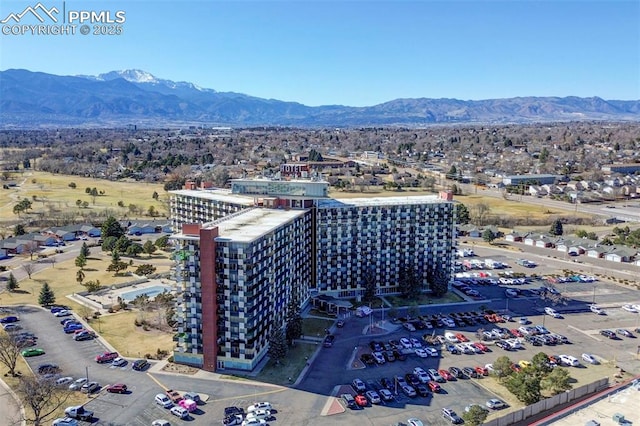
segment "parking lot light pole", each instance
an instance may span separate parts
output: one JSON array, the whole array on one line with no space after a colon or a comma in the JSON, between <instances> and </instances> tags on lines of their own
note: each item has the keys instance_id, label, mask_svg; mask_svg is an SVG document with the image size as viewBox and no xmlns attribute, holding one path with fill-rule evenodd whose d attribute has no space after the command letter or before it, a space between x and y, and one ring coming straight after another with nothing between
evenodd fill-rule
<instances>
[{"instance_id":1,"label":"parking lot light pole","mask_svg":"<svg viewBox=\"0 0 640 426\"><path fill-rule=\"evenodd\" d=\"M87 383L89 381L88 368L88 366L85 366L86 374Z\"/></svg>"}]
</instances>

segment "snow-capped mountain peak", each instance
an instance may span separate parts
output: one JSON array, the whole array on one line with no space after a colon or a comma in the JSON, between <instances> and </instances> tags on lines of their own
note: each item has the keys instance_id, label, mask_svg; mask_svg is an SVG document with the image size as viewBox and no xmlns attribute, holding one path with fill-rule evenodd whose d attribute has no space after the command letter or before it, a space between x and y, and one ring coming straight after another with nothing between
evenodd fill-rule
<instances>
[{"instance_id":1,"label":"snow-capped mountain peak","mask_svg":"<svg viewBox=\"0 0 640 426\"><path fill-rule=\"evenodd\" d=\"M101 74L97 76L97 80L112 80L118 78L122 78L128 81L136 83L158 83L160 80L150 73L141 70L133 69L127 69L125 70L113 71L106 73Z\"/></svg>"},{"instance_id":2,"label":"snow-capped mountain peak","mask_svg":"<svg viewBox=\"0 0 640 426\"><path fill-rule=\"evenodd\" d=\"M153 86L155 90L163 90L162 87L173 90L188 90L200 92L208 92L215 93L215 90L203 88L190 82L177 82L170 80L157 78L152 74L143 70L133 69L125 69L127 70L112 71L94 76L78 75L77 77L86 78L92 80L105 81L109 81L122 78L134 84L149 85Z\"/></svg>"}]
</instances>

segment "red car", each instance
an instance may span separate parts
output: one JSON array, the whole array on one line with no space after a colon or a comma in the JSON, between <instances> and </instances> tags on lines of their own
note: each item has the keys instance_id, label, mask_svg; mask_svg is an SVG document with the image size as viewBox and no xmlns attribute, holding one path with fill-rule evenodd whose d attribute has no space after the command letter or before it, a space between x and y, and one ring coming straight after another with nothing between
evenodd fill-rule
<instances>
[{"instance_id":1,"label":"red car","mask_svg":"<svg viewBox=\"0 0 640 426\"><path fill-rule=\"evenodd\" d=\"M107 392L114 393L118 393L122 394L127 392L127 384L118 383L109 386L106 388Z\"/></svg>"},{"instance_id":2,"label":"red car","mask_svg":"<svg viewBox=\"0 0 640 426\"><path fill-rule=\"evenodd\" d=\"M523 333L517 329L511 329L510 331L513 336L518 337L523 337Z\"/></svg>"},{"instance_id":3,"label":"red car","mask_svg":"<svg viewBox=\"0 0 640 426\"><path fill-rule=\"evenodd\" d=\"M460 342L467 342L469 341L467 337L464 334L460 333L456 333L455 336L459 341Z\"/></svg>"},{"instance_id":4,"label":"red car","mask_svg":"<svg viewBox=\"0 0 640 426\"><path fill-rule=\"evenodd\" d=\"M105 363L113 361L113 360L119 356L117 352L106 352L102 354L97 356L96 355L95 361L98 363Z\"/></svg>"},{"instance_id":5,"label":"red car","mask_svg":"<svg viewBox=\"0 0 640 426\"><path fill-rule=\"evenodd\" d=\"M480 366L473 367L477 373L482 376L488 376L488 369L485 368Z\"/></svg>"},{"instance_id":6,"label":"red car","mask_svg":"<svg viewBox=\"0 0 640 426\"><path fill-rule=\"evenodd\" d=\"M432 392L437 393L441 391L441 387L437 382L433 381L428 381L427 384L429 388Z\"/></svg>"},{"instance_id":7,"label":"red car","mask_svg":"<svg viewBox=\"0 0 640 426\"><path fill-rule=\"evenodd\" d=\"M445 379L445 380L450 381L456 380L454 376L447 370L445 369L440 369L442 370L438 370L438 373L441 374L439 375Z\"/></svg>"},{"instance_id":8,"label":"red car","mask_svg":"<svg viewBox=\"0 0 640 426\"><path fill-rule=\"evenodd\" d=\"M487 346L480 342L474 342L473 345L484 352L488 352L489 350L489 348Z\"/></svg>"},{"instance_id":9,"label":"red car","mask_svg":"<svg viewBox=\"0 0 640 426\"><path fill-rule=\"evenodd\" d=\"M354 398L357 405L363 407L361 406L366 406L368 405L368 401L366 397L363 395L359 394L354 397Z\"/></svg>"}]
</instances>

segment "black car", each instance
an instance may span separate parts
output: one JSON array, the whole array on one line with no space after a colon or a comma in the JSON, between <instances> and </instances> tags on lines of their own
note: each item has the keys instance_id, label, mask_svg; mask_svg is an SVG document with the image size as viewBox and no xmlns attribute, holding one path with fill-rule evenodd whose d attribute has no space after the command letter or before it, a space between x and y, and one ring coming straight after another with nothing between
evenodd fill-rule
<instances>
[{"instance_id":1,"label":"black car","mask_svg":"<svg viewBox=\"0 0 640 426\"><path fill-rule=\"evenodd\" d=\"M326 347L330 347L332 346L334 341L335 341L335 336L330 334L331 335L327 335L324 339L323 346Z\"/></svg>"},{"instance_id":2,"label":"black car","mask_svg":"<svg viewBox=\"0 0 640 426\"><path fill-rule=\"evenodd\" d=\"M419 395L423 397L426 397L430 395L429 389L423 384L421 383L414 387L416 391L418 394Z\"/></svg>"},{"instance_id":3,"label":"black car","mask_svg":"<svg viewBox=\"0 0 640 426\"><path fill-rule=\"evenodd\" d=\"M384 377L379 380L379 381L381 388L385 388L389 390L391 390L394 388L394 384L393 380L385 377Z\"/></svg>"},{"instance_id":4,"label":"black car","mask_svg":"<svg viewBox=\"0 0 640 426\"><path fill-rule=\"evenodd\" d=\"M366 353L361 355L360 360L366 365L374 365L376 362L372 355L368 353Z\"/></svg>"},{"instance_id":5,"label":"black car","mask_svg":"<svg viewBox=\"0 0 640 426\"><path fill-rule=\"evenodd\" d=\"M369 344L370 347L372 351L377 352L379 352L383 350L383 348L381 344L379 342L375 341L371 341Z\"/></svg>"},{"instance_id":6,"label":"black car","mask_svg":"<svg viewBox=\"0 0 640 426\"><path fill-rule=\"evenodd\" d=\"M409 373L405 375L405 378L408 384L415 387L421 383L419 379L416 374L411 373Z\"/></svg>"},{"instance_id":7,"label":"black car","mask_svg":"<svg viewBox=\"0 0 640 426\"><path fill-rule=\"evenodd\" d=\"M464 374L461 369L460 369L456 367L451 367L447 370L456 378L459 379L464 377Z\"/></svg>"},{"instance_id":8,"label":"black car","mask_svg":"<svg viewBox=\"0 0 640 426\"><path fill-rule=\"evenodd\" d=\"M145 369L150 365L148 361L145 359L135 360L132 366L133 370L140 371L144 370Z\"/></svg>"},{"instance_id":9,"label":"black car","mask_svg":"<svg viewBox=\"0 0 640 426\"><path fill-rule=\"evenodd\" d=\"M337 327L340 328L344 327L345 323L345 321L343 320L338 320L336 324Z\"/></svg>"},{"instance_id":10,"label":"black car","mask_svg":"<svg viewBox=\"0 0 640 426\"><path fill-rule=\"evenodd\" d=\"M240 415L244 415L244 409L240 407L234 406L228 406L230 407L225 407L224 412L226 417L238 414Z\"/></svg>"},{"instance_id":11,"label":"black car","mask_svg":"<svg viewBox=\"0 0 640 426\"><path fill-rule=\"evenodd\" d=\"M464 367L462 370L464 374L465 375L470 378L478 378L479 376L475 369L471 367Z\"/></svg>"},{"instance_id":12,"label":"black car","mask_svg":"<svg viewBox=\"0 0 640 426\"><path fill-rule=\"evenodd\" d=\"M38 374L44 375L45 374L54 374L59 372L60 370L59 366L58 366L54 364L42 364L38 366Z\"/></svg>"},{"instance_id":13,"label":"black car","mask_svg":"<svg viewBox=\"0 0 640 426\"><path fill-rule=\"evenodd\" d=\"M500 348L508 351L511 350L511 346L505 341L500 340L496 342L495 345Z\"/></svg>"},{"instance_id":14,"label":"black car","mask_svg":"<svg viewBox=\"0 0 640 426\"><path fill-rule=\"evenodd\" d=\"M612 339L616 339L616 335L614 331L604 329L606 330L600 330L600 334L608 338Z\"/></svg>"},{"instance_id":15,"label":"black car","mask_svg":"<svg viewBox=\"0 0 640 426\"><path fill-rule=\"evenodd\" d=\"M396 360L403 361L407 360L407 356L401 352L396 349L392 352Z\"/></svg>"}]
</instances>

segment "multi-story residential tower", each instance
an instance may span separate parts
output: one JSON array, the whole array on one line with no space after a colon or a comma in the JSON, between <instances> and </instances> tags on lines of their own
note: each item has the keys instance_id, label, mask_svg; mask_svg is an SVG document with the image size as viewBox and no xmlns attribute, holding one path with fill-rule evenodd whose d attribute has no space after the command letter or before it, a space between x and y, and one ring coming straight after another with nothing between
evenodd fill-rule
<instances>
[{"instance_id":1,"label":"multi-story residential tower","mask_svg":"<svg viewBox=\"0 0 640 426\"><path fill-rule=\"evenodd\" d=\"M366 276L375 279L377 290L383 294L399 293L398 283L402 268L412 268L426 291L430 279L436 274L451 276L455 249L455 232L454 207L450 195L347 199L341 200L326 198L328 183L317 180L275 181L264 179L233 180L232 191L190 189L172 192L172 220L179 231L172 237L177 244L176 255L178 342L174 354L175 361L197 366L211 371L223 368L253 370L267 353L269 335L285 326L287 309L292 301L303 306L312 296L324 294L339 297L361 297L364 292Z\"/></svg>"}]
</instances>

